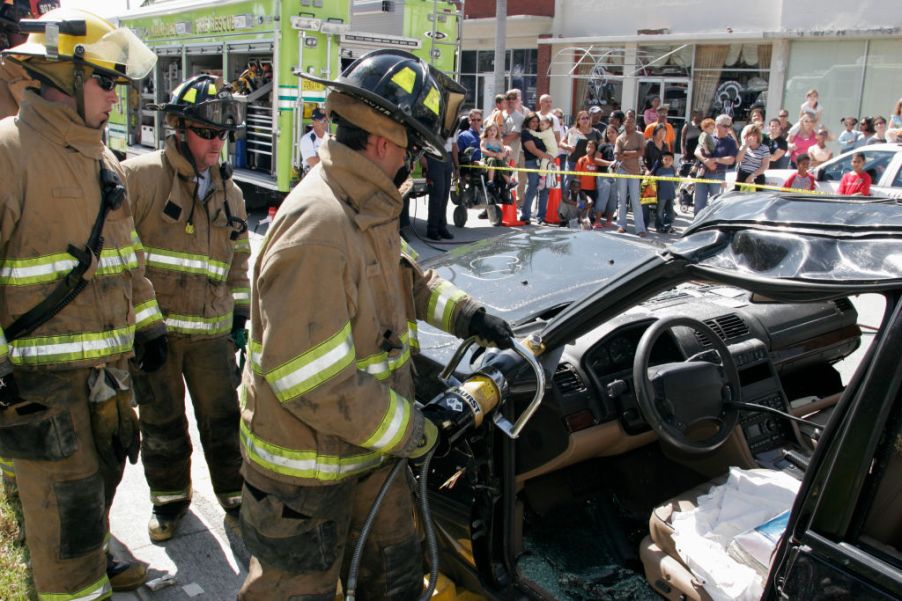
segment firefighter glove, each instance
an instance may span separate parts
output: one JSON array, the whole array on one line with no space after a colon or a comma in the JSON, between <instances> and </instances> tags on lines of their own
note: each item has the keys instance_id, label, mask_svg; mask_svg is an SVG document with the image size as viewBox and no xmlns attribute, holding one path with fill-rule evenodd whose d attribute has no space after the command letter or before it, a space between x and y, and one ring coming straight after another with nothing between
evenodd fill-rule
<instances>
[{"instance_id":1,"label":"firefighter glove","mask_svg":"<svg viewBox=\"0 0 902 601\"><path fill-rule=\"evenodd\" d=\"M247 317L235 314L233 317L233 323L230 335L230 339L238 350L244 351L246 348L248 337L248 333L245 327Z\"/></svg>"},{"instance_id":2,"label":"firefighter glove","mask_svg":"<svg viewBox=\"0 0 902 601\"><path fill-rule=\"evenodd\" d=\"M168 343L166 335L162 335L141 344L136 347L136 362L140 370L146 373L150 373L159 370L165 362L168 354Z\"/></svg>"},{"instance_id":3,"label":"firefighter glove","mask_svg":"<svg viewBox=\"0 0 902 601\"><path fill-rule=\"evenodd\" d=\"M107 366L95 368L88 378L92 434L99 461L112 473L119 470L126 457L133 464L137 462L140 446L138 418L133 407L133 392L130 387L128 371Z\"/></svg>"},{"instance_id":4,"label":"firefighter glove","mask_svg":"<svg viewBox=\"0 0 902 601\"><path fill-rule=\"evenodd\" d=\"M18 387L12 372L0 377L0 410L21 402Z\"/></svg>"},{"instance_id":5,"label":"firefighter glove","mask_svg":"<svg viewBox=\"0 0 902 601\"><path fill-rule=\"evenodd\" d=\"M424 421L424 427L420 443L413 450L408 457L415 466L421 464L425 457L437 444L439 436L439 431L434 422L427 418Z\"/></svg>"},{"instance_id":6,"label":"firefighter glove","mask_svg":"<svg viewBox=\"0 0 902 601\"><path fill-rule=\"evenodd\" d=\"M484 347L491 346L506 349L511 347L514 334L509 324L504 320L496 316L487 313L484 308L480 308L472 317L470 321L468 335L476 337L478 344Z\"/></svg>"}]
</instances>

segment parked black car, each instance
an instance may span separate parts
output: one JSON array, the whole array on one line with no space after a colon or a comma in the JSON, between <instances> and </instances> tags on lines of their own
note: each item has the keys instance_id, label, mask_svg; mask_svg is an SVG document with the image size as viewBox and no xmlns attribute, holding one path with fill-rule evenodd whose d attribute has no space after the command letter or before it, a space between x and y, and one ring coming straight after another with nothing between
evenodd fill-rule
<instances>
[{"instance_id":1,"label":"parked black car","mask_svg":"<svg viewBox=\"0 0 902 601\"><path fill-rule=\"evenodd\" d=\"M544 229L514 232L447 253L425 264L490 306L490 311L509 319L519 336L538 335L547 384L542 404L517 440L504 436L489 419L444 457L434 459L430 474L430 500L441 546L442 570L460 587L494 599L709 599L713 597L675 548L668 531L673 512L687 509L733 466L784 471L802 482L789 521L762 585L764 599L902 599L902 404L899 350L902 346L902 210L896 203L761 193L713 203L672 246L661 250L611 234ZM424 404L444 388L435 376L457 348L454 338L421 324L417 391ZM851 296L874 293L885 299L885 313L877 331L863 334ZM523 368L500 411L513 421L533 397L536 379ZM852 377L844 380L837 367L865 341L871 341ZM461 380L494 354L469 352L457 371ZM806 417L818 427L793 423L776 412ZM738 402L765 407L750 411Z\"/></svg>"}]
</instances>

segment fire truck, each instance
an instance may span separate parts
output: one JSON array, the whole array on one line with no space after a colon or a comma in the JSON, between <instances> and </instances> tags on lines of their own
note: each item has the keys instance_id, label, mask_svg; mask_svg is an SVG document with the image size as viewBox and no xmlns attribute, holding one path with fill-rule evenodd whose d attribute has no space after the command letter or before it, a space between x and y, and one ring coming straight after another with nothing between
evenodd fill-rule
<instances>
[{"instance_id":1,"label":"fire truck","mask_svg":"<svg viewBox=\"0 0 902 601\"><path fill-rule=\"evenodd\" d=\"M165 102L179 82L199 73L210 73L233 85L237 98L247 103L246 133L229 143L224 151L234 168L234 178L244 189L278 197L284 196L301 176L300 138L304 135L313 109L325 101L325 88L295 75L300 70L332 79L351 61L376 48L400 48L411 52L450 74L458 62L461 16L454 3L438 0L156 0L119 17L120 23L132 29L160 57L153 73L138 88L120 86L120 100L109 119L108 144L122 156L132 156L162 147L166 126L161 114L146 109L147 104Z\"/></svg>"}]
</instances>

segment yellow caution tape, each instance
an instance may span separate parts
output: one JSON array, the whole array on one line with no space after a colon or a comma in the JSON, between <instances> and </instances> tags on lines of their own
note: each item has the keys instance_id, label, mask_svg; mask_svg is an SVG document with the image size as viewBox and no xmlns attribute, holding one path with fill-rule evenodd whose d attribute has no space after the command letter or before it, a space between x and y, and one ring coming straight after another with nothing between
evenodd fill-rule
<instances>
[{"instance_id":1,"label":"yellow caution tape","mask_svg":"<svg viewBox=\"0 0 902 601\"><path fill-rule=\"evenodd\" d=\"M489 169L517 172L563 175L574 175L590 177L601 177L617 179L631 179L663 181L718 184L723 186L726 180L682 177L640 175L617 173L593 172L583 172L554 169L544 169L509 167L498 166L488 167L484 165L471 164L460 166L463 168L488 170ZM826 195L826 193L817 190L813 191L762 184L735 182L742 188L749 188L749 190L739 190L743 191L754 191L753 189L769 190L809 195Z\"/></svg>"}]
</instances>

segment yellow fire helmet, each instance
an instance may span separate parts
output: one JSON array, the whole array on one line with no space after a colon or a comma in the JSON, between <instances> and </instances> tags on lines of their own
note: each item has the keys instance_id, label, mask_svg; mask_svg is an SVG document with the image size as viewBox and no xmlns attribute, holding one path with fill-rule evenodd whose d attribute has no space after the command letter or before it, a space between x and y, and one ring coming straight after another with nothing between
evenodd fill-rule
<instances>
[{"instance_id":1,"label":"yellow fire helmet","mask_svg":"<svg viewBox=\"0 0 902 601\"><path fill-rule=\"evenodd\" d=\"M130 29L122 27L116 28L109 22L93 13L81 9L61 8L49 12L36 20L24 19L19 22L22 33L29 33L27 41L3 52L5 56L27 67L29 62L43 62L39 59L55 62L69 61L83 64L117 79L118 83L136 82L148 75L156 64L157 57Z\"/></svg>"}]
</instances>

